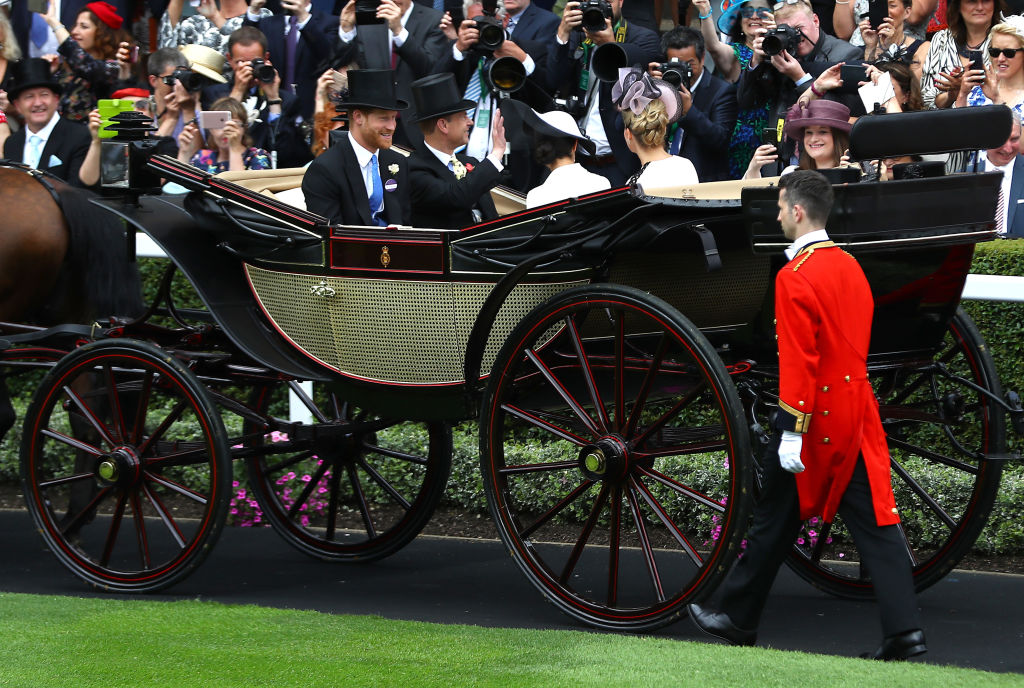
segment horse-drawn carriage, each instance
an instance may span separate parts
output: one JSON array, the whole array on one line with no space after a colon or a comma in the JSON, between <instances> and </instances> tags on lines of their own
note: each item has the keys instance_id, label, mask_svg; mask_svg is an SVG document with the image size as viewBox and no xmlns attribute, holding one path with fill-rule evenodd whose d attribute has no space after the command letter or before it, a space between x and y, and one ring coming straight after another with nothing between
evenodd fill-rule
<instances>
[{"instance_id":1,"label":"horse-drawn carriage","mask_svg":"<svg viewBox=\"0 0 1024 688\"><path fill-rule=\"evenodd\" d=\"M166 285L143 317L108 319L92 327L39 328L5 325L0 354L8 371L48 367L24 419L21 462L27 505L50 550L77 576L105 590L153 591L179 582L207 556L224 524L232 494L232 464L241 460L264 518L294 547L325 560L368 561L395 553L419 533L440 501L450 470L453 422L478 417L481 478L497 531L524 574L551 602L577 619L604 628L645 630L671 622L716 585L738 553L759 476L757 462L777 395L777 360L773 332L773 276L784 261L772 179L759 184L720 183L665 190L618 189L515 213L462 230L330 226L324 218L164 157L152 157L148 170L189 188L189 195L96 201L159 244L196 290L207 310L191 312L176 306ZM1004 396L982 338L958 305L976 243L993 239L998 173L837 185L829 236L859 258L872 286L876 308L869 368L892 452L893 480L918 589L934 584L969 550L987 520L1007 454L1007 419L1022 415ZM871 590L840 519L831 524L808 523L789 560L799 574L836 595L866 596ZM303 423L287 418L285 394L296 393L314 420ZM989 147L1009 126L1000 112L995 122L971 147ZM316 382L312 396L298 382Z\"/></svg>"}]
</instances>

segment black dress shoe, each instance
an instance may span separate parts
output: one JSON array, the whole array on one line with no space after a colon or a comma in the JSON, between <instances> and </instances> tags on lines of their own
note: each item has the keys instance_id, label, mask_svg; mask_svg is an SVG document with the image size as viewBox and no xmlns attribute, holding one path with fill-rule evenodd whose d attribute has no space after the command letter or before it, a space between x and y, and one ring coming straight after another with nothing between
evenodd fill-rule
<instances>
[{"instance_id":1,"label":"black dress shoe","mask_svg":"<svg viewBox=\"0 0 1024 688\"><path fill-rule=\"evenodd\" d=\"M861 654L862 658L886 661L901 661L927 652L923 630L916 629L885 638L875 652Z\"/></svg>"},{"instance_id":2,"label":"black dress shoe","mask_svg":"<svg viewBox=\"0 0 1024 688\"><path fill-rule=\"evenodd\" d=\"M726 614L694 604L688 604L688 610L689 614L694 623L704 632L710 635L726 641L734 645L745 646L753 646L756 641L756 631L742 629L736 626Z\"/></svg>"}]
</instances>

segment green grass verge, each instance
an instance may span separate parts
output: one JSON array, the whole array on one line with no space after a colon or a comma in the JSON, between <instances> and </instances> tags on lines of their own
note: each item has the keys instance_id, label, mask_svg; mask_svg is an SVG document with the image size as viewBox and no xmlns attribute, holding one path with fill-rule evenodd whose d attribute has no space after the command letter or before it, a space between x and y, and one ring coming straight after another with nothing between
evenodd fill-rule
<instances>
[{"instance_id":1,"label":"green grass verge","mask_svg":"<svg viewBox=\"0 0 1024 688\"><path fill-rule=\"evenodd\" d=\"M833 687L952 685L989 686L1020 686L1023 677L914 663L890 664L758 648L738 648L657 638L564 631L513 630L392 621L375 617L347 616L201 602L159 602L92 599L0 593L0 634L4 647L0 687L74 686L78 688L121 686L400 686L404 688L436 686L572 686L783 686L826 685Z\"/></svg>"}]
</instances>

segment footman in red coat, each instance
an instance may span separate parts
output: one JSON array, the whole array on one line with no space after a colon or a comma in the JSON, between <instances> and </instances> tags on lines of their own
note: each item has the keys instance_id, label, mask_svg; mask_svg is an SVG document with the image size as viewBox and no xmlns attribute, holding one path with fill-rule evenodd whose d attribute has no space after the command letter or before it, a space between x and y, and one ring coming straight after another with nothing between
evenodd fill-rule
<instances>
[{"instance_id":1,"label":"footman in red coat","mask_svg":"<svg viewBox=\"0 0 1024 688\"><path fill-rule=\"evenodd\" d=\"M888 449L875 398L866 369L874 302L866 278L855 259L830 241L824 227L834 199L830 183L815 171L797 171L780 179L779 221L787 238L793 242L786 252L789 261L776 275L776 333L779 355L780 397L775 426L780 433L778 448L766 458L764 488L756 506L746 550L708 604L690 605L690 616L703 631L737 645L752 645L769 590L805 518L819 517L830 523L838 512L854 538L863 564L870 576L881 613L883 641L876 651L861 656L884 660L905 659L925 652L909 560L898 526L899 518L891 486Z\"/></svg>"}]
</instances>

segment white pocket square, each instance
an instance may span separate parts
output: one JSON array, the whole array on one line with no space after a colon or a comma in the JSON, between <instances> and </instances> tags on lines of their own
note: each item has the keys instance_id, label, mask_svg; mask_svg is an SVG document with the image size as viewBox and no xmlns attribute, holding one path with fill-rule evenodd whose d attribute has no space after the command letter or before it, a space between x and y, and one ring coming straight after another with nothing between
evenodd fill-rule
<instances>
[{"instance_id":1,"label":"white pocket square","mask_svg":"<svg viewBox=\"0 0 1024 688\"><path fill-rule=\"evenodd\" d=\"M47 166L51 168L63 165L63 161L55 155L51 155Z\"/></svg>"},{"instance_id":2,"label":"white pocket square","mask_svg":"<svg viewBox=\"0 0 1024 688\"><path fill-rule=\"evenodd\" d=\"M1017 205L1018 204L1024 203L1024 199L1020 199L1016 200Z\"/></svg>"}]
</instances>

